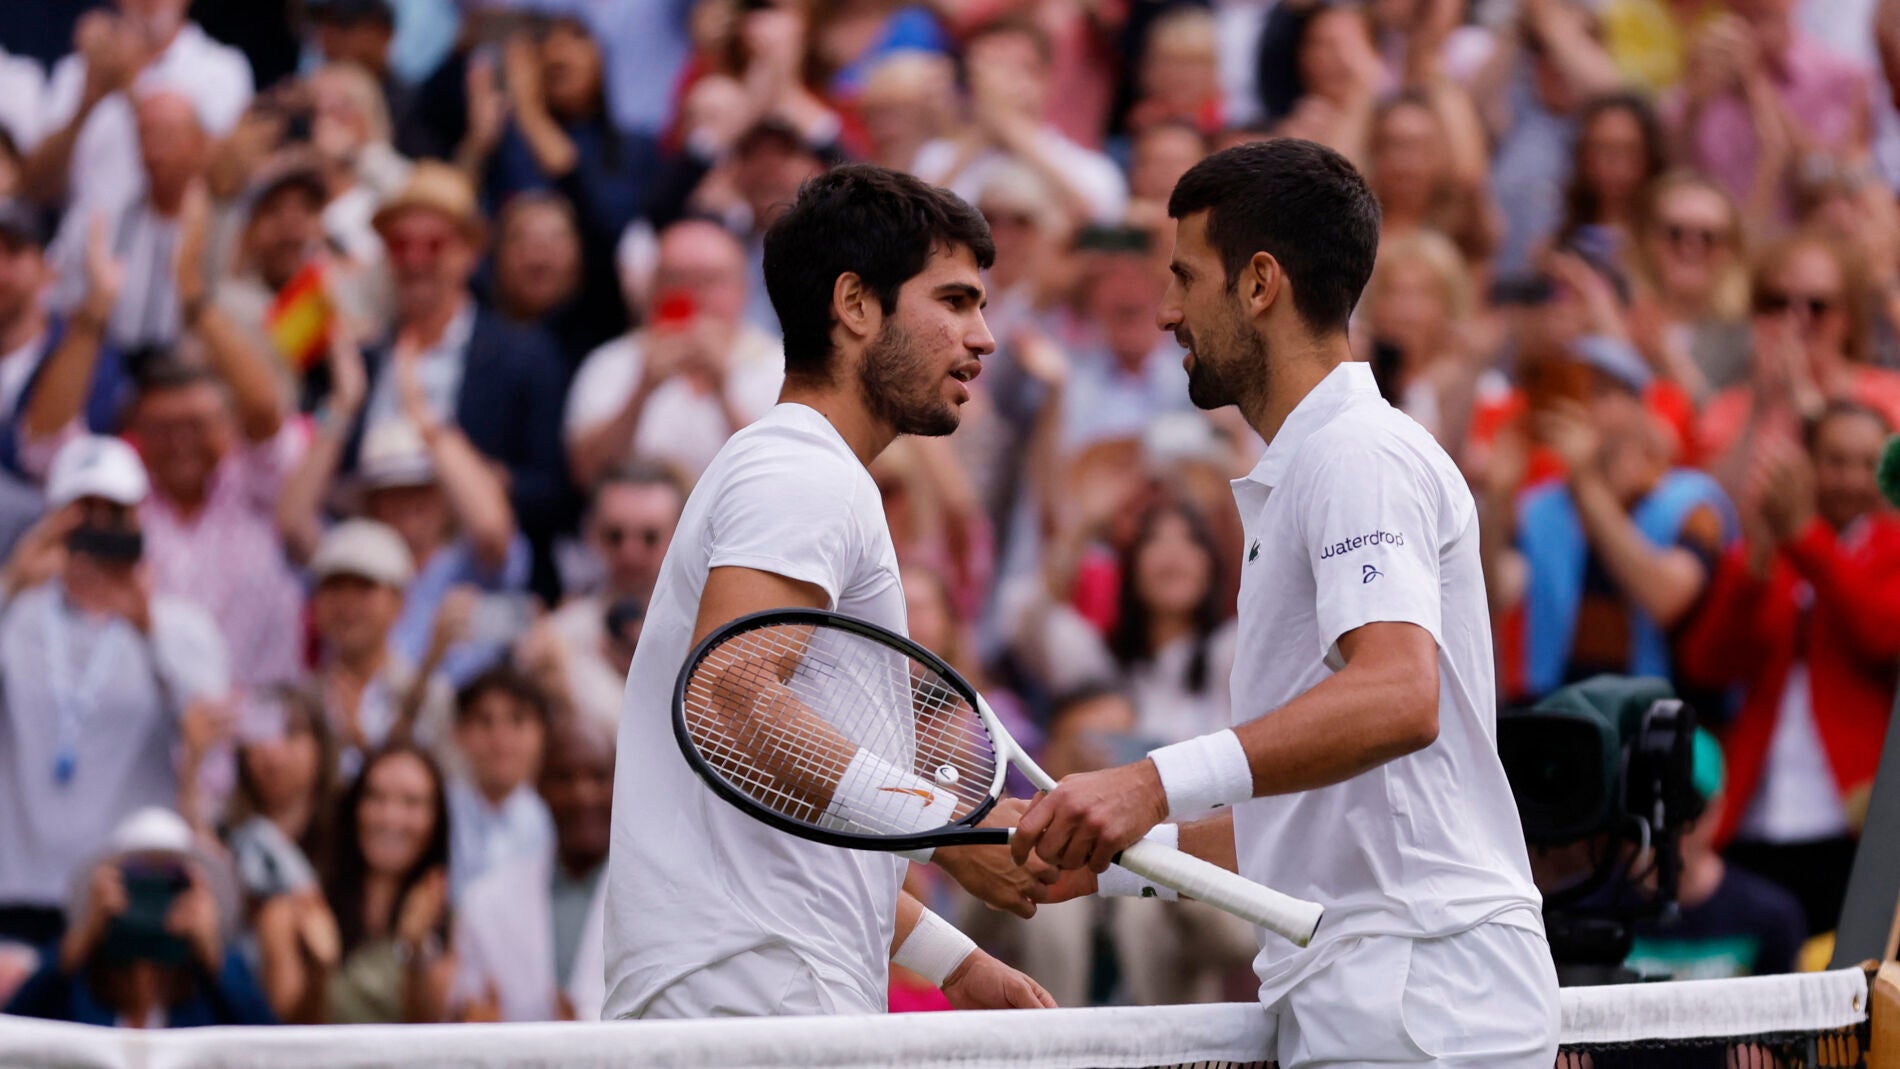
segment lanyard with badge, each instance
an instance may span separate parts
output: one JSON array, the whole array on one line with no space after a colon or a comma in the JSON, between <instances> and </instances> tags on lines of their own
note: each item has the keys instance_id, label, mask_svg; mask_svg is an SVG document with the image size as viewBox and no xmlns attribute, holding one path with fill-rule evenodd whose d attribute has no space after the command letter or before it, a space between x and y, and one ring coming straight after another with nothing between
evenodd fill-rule
<instances>
[{"instance_id":1,"label":"lanyard with badge","mask_svg":"<svg viewBox=\"0 0 1900 1069\"><path fill-rule=\"evenodd\" d=\"M49 662L47 682L57 713L57 737L53 770L54 782L63 788L71 782L76 772L78 747L85 721L96 709L98 696L107 678L109 666L107 654L112 644L113 632L107 628L98 637L79 680L75 684L66 628L69 624L60 608L65 599L62 592L41 602Z\"/></svg>"}]
</instances>

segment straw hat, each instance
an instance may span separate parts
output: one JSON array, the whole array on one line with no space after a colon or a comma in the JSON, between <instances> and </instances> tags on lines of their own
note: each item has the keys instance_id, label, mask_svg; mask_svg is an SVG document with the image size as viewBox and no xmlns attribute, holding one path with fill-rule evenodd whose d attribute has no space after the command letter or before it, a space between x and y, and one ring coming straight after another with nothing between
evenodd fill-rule
<instances>
[{"instance_id":1,"label":"straw hat","mask_svg":"<svg viewBox=\"0 0 1900 1069\"><path fill-rule=\"evenodd\" d=\"M413 167L404 186L381 204L371 221L378 234L386 237L386 228L398 214L411 210L432 211L444 217L460 229L471 243L479 247L485 243L486 227L474 188L459 169L439 161L423 160Z\"/></svg>"}]
</instances>

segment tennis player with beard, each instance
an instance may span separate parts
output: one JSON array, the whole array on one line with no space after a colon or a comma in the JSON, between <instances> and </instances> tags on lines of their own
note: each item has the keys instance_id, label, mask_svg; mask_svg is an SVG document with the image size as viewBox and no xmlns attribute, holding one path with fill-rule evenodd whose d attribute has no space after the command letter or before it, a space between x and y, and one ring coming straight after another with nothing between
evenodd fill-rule
<instances>
[{"instance_id":1,"label":"tennis player with beard","mask_svg":"<svg viewBox=\"0 0 1900 1069\"><path fill-rule=\"evenodd\" d=\"M1549 1069L1559 1031L1557 984L1512 794L1496 753L1492 649L1474 502L1459 471L1427 431L1382 400L1367 364L1351 360L1347 322L1372 269L1380 231L1379 207L1360 175L1333 150L1288 138L1238 147L1202 160L1177 183L1168 210L1178 222L1169 286L1157 322L1184 343L1190 398L1204 410L1234 404L1268 444L1255 469L1233 487L1246 534L1232 693L1234 727L1157 750L1133 765L1068 777L1023 816L1013 849L1065 869L1104 872L1115 852L1148 834L1327 909L1308 948L1265 934L1255 965L1283 1069L1322 1064L1402 1063Z\"/></svg>"},{"instance_id":2,"label":"tennis player with beard","mask_svg":"<svg viewBox=\"0 0 1900 1069\"><path fill-rule=\"evenodd\" d=\"M882 168L849 165L810 180L764 240L766 288L782 324L787 376L776 408L728 440L694 487L661 568L623 700L606 905L607 1019L877 1013L887 1007L888 962L904 965L938 984L959 1008L1053 1006L1039 984L992 958L900 889L908 862L894 855L823 846L773 829L719 800L691 771L671 735L670 710L675 680L692 647L726 622L754 612L787 607L827 608L904 633L907 617L895 552L869 465L899 434L945 436L957 428L968 386L995 345L982 315L982 279L995 251L983 217L952 194ZM1000 847L938 849L933 860L984 901L1028 916L1045 890ZM1013 823L1023 803L1001 805L990 821Z\"/></svg>"}]
</instances>

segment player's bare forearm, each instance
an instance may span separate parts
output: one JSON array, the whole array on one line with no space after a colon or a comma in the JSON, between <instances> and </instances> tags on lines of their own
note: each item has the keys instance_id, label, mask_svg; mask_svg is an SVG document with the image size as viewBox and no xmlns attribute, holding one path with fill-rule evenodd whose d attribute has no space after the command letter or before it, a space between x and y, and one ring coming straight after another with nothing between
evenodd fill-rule
<instances>
[{"instance_id":1,"label":"player's bare forearm","mask_svg":"<svg viewBox=\"0 0 1900 1069\"><path fill-rule=\"evenodd\" d=\"M1276 711L1235 728L1252 768L1255 797L1312 790L1336 784L1430 745L1437 738L1438 687L1437 643L1426 630L1410 623L1373 623L1351 631L1338 641L1346 667Z\"/></svg>"},{"instance_id":2,"label":"player's bare forearm","mask_svg":"<svg viewBox=\"0 0 1900 1069\"><path fill-rule=\"evenodd\" d=\"M893 931L893 940L889 952L894 956L898 947L901 947L917 924L925 909L921 902L907 891L900 888L896 905L896 918Z\"/></svg>"},{"instance_id":3,"label":"player's bare forearm","mask_svg":"<svg viewBox=\"0 0 1900 1069\"><path fill-rule=\"evenodd\" d=\"M1238 872L1237 851L1232 813L1224 813L1216 816L1180 824L1179 849L1183 852L1220 866L1230 871Z\"/></svg>"}]
</instances>

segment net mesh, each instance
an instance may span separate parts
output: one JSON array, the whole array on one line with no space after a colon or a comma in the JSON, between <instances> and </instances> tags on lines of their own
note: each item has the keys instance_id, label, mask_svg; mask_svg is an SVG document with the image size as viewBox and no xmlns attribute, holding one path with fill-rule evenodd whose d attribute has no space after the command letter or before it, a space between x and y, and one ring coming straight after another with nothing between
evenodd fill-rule
<instances>
[{"instance_id":1,"label":"net mesh","mask_svg":"<svg viewBox=\"0 0 1900 1069\"><path fill-rule=\"evenodd\" d=\"M116 1030L0 1017L0 1065L22 1069L154 1069L271 1066L275 1069L381 1069L385 1067L512 1066L576 1069L624 1065L702 1067L974 1069L985 1066L1048 1069L1216 1069L1268 1066L1269 1026L1258 1005L1223 1005L931 1014L874 1017L631 1023ZM1614 1067L1859 1067L1900 1037L1872 1035L1868 1018L1868 978L1857 969L1827 973L1748 979L1564 989L1561 1069L1610 1069Z\"/></svg>"},{"instance_id":2,"label":"net mesh","mask_svg":"<svg viewBox=\"0 0 1900 1069\"><path fill-rule=\"evenodd\" d=\"M997 755L977 713L953 685L925 665L884 644L851 631L802 623L768 625L737 632L711 649L690 672L684 696L684 722L690 743L713 771L751 800L785 817L816 827L878 835L917 831L918 809L946 793L956 800L938 826L964 816L986 801L995 777ZM915 778L867 784L863 790L838 790L852 763L863 752Z\"/></svg>"}]
</instances>

